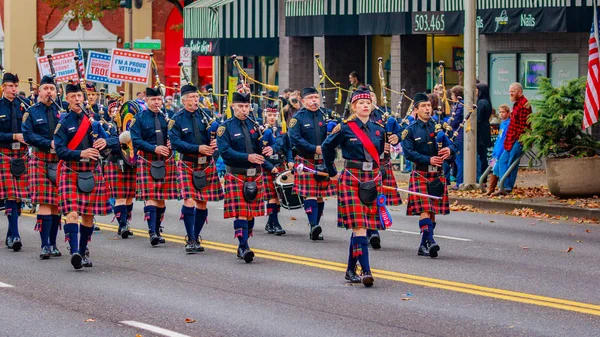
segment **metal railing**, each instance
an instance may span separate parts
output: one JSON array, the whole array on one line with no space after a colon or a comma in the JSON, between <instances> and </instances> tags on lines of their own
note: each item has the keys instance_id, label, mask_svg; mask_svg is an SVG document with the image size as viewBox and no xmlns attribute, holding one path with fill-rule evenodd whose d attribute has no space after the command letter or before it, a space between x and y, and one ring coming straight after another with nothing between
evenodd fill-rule
<instances>
[{"instance_id":1,"label":"metal railing","mask_svg":"<svg viewBox=\"0 0 600 337\"><path fill-rule=\"evenodd\" d=\"M515 169L519 169L520 164L522 157L526 155L529 151L522 153L517 159L512 162L508 169L501 178L498 183L498 188L501 193L505 193L504 184L505 181ZM481 188L486 181L489 174L493 167L488 165L486 169L482 174L479 180L479 185ZM486 191L483 188L480 189L484 192ZM496 165L498 164L496 161Z\"/></svg>"}]
</instances>

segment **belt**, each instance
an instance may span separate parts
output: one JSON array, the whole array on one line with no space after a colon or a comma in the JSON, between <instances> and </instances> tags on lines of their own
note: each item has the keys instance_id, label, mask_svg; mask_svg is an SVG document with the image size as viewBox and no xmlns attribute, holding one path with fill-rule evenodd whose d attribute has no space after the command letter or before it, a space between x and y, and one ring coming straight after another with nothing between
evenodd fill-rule
<instances>
[{"instance_id":1,"label":"belt","mask_svg":"<svg viewBox=\"0 0 600 337\"><path fill-rule=\"evenodd\" d=\"M345 167L348 168L359 169L365 171L372 171L377 168L378 168L377 163L373 162L361 161L352 161L348 160L346 161L345 162Z\"/></svg>"},{"instance_id":2,"label":"belt","mask_svg":"<svg viewBox=\"0 0 600 337\"><path fill-rule=\"evenodd\" d=\"M226 171L231 174L239 174L244 175L249 177L253 177L259 174L260 172L260 168L255 167L251 168L241 168L226 166Z\"/></svg>"},{"instance_id":3,"label":"belt","mask_svg":"<svg viewBox=\"0 0 600 337\"><path fill-rule=\"evenodd\" d=\"M41 152L45 153L56 154L56 151L53 149L52 148L48 149L44 149L33 146L32 147L32 151Z\"/></svg>"},{"instance_id":4,"label":"belt","mask_svg":"<svg viewBox=\"0 0 600 337\"><path fill-rule=\"evenodd\" d=\"M21 149L22 146L27 146L19 142L11 142L9 143L0 143L0 148L12 150L17 150Z\"/></svg>"},{"instance_id":5,"label":"belt","mask_svg":"<svg viewBox=\"0 0 600 337\"><path fill-rule=\"evenodd\" d=\"M420 171L432 173L433 172L437 172L439 171L441 167L433 166L435 165L420 164L416 164L415 169L415 170Z\"/></svg>"},{"instance_id":6,"label":"belt","mask_svg":"<svg viewBox=\"0 0 600 337\"><path fill-rule=\"evenodd\" d=\"M298 155L306 159L320 160L324 159L323 158L322 154L310 153L302 151L298 151Z\"/></svg>"},{"instance_id":7,"label":"belt","mask_svg":"<svg viewBox=\"0 0 600 337\"><path fill-rule=\"evenodd\" d=\"M199 156L183 155L181 159L181 160L190 162L196 164L206 164L208 161L209 163L208 157L204 156Z\"/></svg>"}]
</instances>

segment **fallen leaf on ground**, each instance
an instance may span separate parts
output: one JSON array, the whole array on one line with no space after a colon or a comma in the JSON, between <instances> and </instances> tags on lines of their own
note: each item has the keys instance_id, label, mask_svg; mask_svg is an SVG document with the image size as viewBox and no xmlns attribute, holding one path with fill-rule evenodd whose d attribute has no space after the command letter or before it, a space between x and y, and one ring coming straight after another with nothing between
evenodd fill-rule
<instances>
[{"instance_id":1,"label":"fallen leaf on ground","mask_svg":"<svg viewBox=\"0 0 600 337\"><path fill-rule=\"evenodd\" d=\"M573 249L573 247L569 247L566 251L563 251L568 253L571 252Z\"/></svg>"},{"instance_id":2,"label":"fallen leaf on ground","mask_svg":"<svg viewBox=\"0 0 600 337\"><path fill-rule=\"evenodd\" d=\"M403 301L408 301L411 299L407 297L403 297L402 300Z\"/></svg>"},{"instance_id":3,"label":"fallen leaf on ground","mask_svg":"<svg viewBox=\"0 0 600 337\"><path fill-rule=\"evenodd\" d=\"M522 249L526 250L530 248L528 247L522 247Z\"/></svg>"},{"instance_id":4,"label":"fallen leaf on ground","mask_svg":"<svg viewBox=\"0 0 600 337\"><path fill-rule=\"evenodd\" d=\"M590 229L586 229L586 233L591 233L591 230Z\"/></svg>"},{"instance_id":5,"label":"fallen leaf on ground","mask_svg":"<svg viewBox=\"0 0 600 337\"><path fill-rule=\"evenodd\" d=\"M490 223L494 223L497 221L493 220L489 220Z\"/></svg>"},{"instance_id":6,"label":"fallen leaf on ground","mask_svg":"<svg viewBox=\"0 0 600 337\"><path fill-rule=\"evenodd\" d=\"M296 217L290 217L290 220L295 221L293 220L297 220Z\"/></svg>"},{"instance_id":7,"label":"fallen leaf on ground","mask_svg":"<svg viewBox=\"0 0 600 337\"><path fill-rule=\"evenodd\" d=\"M85 322L87 323L88 322L95 322L96 320L92 318L89 318L84 321Z\"/></svg>"},{"instance_id":8,"label":"fallen leaf on ground","mask_svg":"<svg viewBox=\"0 0 600 337\"><path fill-rule=\"evenodd\" d=\"M197 321L191 318L186 318L185 321L185 323L194 323Z\"/></svg>"},{"instance_id":9,"label":"fallen leaf on ground","mask_svg":"<svg viewBox=\"0 0 600 337\"><path fill-rule=\"evenodd\" d=\"M584 241L582 240L576 240L576 242L580 243Z\"/></svg>"},{"instance_id":10,"label":"fallen leaf on ground","mask_svg":"<svg viewBox=\"0 0 600 337\"><path fill-rule=\"evenodd\" d=\"M144 337L140 334L136 334L136 336L134 337Z\"/></svg>"}]
</instances>

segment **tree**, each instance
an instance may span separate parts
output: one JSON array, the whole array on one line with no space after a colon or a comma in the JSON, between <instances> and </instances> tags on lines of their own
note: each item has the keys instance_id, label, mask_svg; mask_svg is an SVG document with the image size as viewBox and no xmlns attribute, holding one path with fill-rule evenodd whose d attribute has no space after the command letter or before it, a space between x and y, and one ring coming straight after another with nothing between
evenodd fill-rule
<instances>
[{"instance_id":1,"label":"tree","mask_svg":"<svg viewBox=\"0 0 600 337\"><path fill-rule=\"evenodd\" d=\"M59 10L63 12L71 11L73 14L75 19L80 20L84 19L95 20L103 17L105 11L117 10L119 7L120 0L41 0L50 6L54 10ZM194 2L196 0L163 0L163 1L174 5L179 11L183 16L183 8L188 5ZM143 0L146 1L153 1L151 0Z\"/></svg>"}]
</instances>

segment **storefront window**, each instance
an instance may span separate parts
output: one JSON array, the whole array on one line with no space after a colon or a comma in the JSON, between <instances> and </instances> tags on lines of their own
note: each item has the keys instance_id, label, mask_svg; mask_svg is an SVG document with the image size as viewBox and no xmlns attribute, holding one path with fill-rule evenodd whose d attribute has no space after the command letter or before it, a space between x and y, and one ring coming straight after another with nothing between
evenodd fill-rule
<instances>
[{"instance_id":1,"label":"storefront window","mask_svg":"<svg viewBox=\"0 0 600 337\"><path fill-rule=\"evenodd\" d=\"M497 109L500 104L510 104L509 89L510 85L517 80L517 68L516 70L517 62L517 54L490 54L489 85L493 108Z\"/></svg>"},{"instance_id":2,"label":"storefront window","mask_svg":"<svg viewBox=\"0 0 600 337\"><path fill-rule=\"evenodd\" d=\"M543 77L548 77L548 69L547 54L519 54L519 81L523 87L523 93L529 100L538 99L539 80Z\"/></svg>"},{"instance_id":3,"label":"storefront window","mask_svg":"<svg viewBox=\"0 0 600 337\"><path fill-rule=\"evenodd\" d=\"M551 62L550 67L550 73L551 81L552 85L556 87L564 85L570 80L575 79L579 77L579 55L576 53L562 53L560 54L551 54L550 57Z\"/></svg>"},{"instance_id":4,"label":"storefront window","mask_svg":"<svg viewBox=\"0 0 600 337\"><path fill-rule=\"evenodd\" d=\"M463 84L464 64L464 38L462 35L458 36L452 35L428 35L427 42L427 90L431 92L433 85L437 84L439 72L438 68L440 60L444 61L445 71L445 85L448 90L454 86ZM433 77L431 73L432 67L434 70Z\"/></svg>"}]
</instances>

